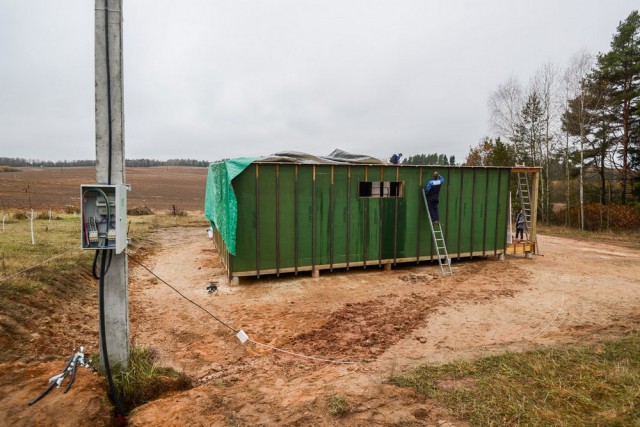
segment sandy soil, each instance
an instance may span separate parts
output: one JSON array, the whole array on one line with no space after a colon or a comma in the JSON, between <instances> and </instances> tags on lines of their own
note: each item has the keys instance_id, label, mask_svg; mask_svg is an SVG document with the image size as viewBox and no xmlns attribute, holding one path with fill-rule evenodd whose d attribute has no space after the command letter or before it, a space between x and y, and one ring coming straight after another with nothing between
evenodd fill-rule
<instances>
[{"instance_id":1,"label":"sandy soil","mask_svg":"<svg viewBox=\"0 0 640 427\"><path fill-rule=\"evenodd\" d=\"M454 263L454 277L440 278L437 265L402 266L390 272L373 269L324 274L318 279L290 276L265 280L243 280L239 286L229 286L211 243L196 229L173 229L159 236L161 249L149 263L154 272L235 329L242 329L257 341L298 353L352 364L319 363L251 344L241 344L233 332L141 270L133 272L131 292L133 339L159 348L165 363L194 376L198 385L192 390L162 399L138 408L131 417L132 425L153 425L160 421L181 425L462 425L441 409L408 391L386 384L388 377L420 363L438 363L513 350L518 351L545 345L594 341L616 336L640 323L640 291L639 270L640 252L611 246L543 236L539 238L544 255L531 259L508 257L506 262L491 258ZM352 407L349 414L339 419L329 414L326 402L329 396L342 396ZM215 281L218 291L209 295L205 287Z\"/></svg>"},{"instance_id":2,"label":"sandy soil","mask_svg":"<svg viewBox=\"0 0 640 427\"><path fill-rule=\"evenodd\" d=\"M399 267L389 272L374 268L324 273L317 280L305 275L256 280L243 279L239 285L229 286L213 245L202 228L178 228L161 231L155 238L159 248L143 263L187 297L236 330L245 330L254 340L297 353L345 363L318 362L249 343L241 344L232 331L131 262L130 285L131 332L134 343L157 347L164 364L182 370L194 379L195 387L189 391L171 394L136 409L130 416L131 425L219 426L300 425L329 426L410 425L463 426L435 403L386 383L389 377L417 364L443 362L557 344L595 343L640 325L640 251L614 246L546 236L538 237L543 255L532 258L508 257L502 262L493 257L454 262L454 277L440 278L438 265L426 264ZM62 361L28 365L16 363L0 365L0 415L11 425L97 425L105 413L95 399L104 403L104 394L94 388L101 382L90 371L80 376L69 395L54 393L30 408L25 403L40 392L49 376L62 368ZM340 418L330 414L326 399L336 395L348 402L349 412ZM206 286L215 282L219 290L208 294Z\"/></svg>"}]
</instances>

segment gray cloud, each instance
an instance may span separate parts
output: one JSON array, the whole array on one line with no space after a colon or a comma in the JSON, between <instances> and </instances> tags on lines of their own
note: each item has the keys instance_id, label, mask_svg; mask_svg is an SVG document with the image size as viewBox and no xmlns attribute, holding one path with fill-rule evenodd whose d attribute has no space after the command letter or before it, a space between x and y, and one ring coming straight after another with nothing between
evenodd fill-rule
<instances>
[{"instance_id":1,"label":"gray cloud","mask_svg":"<svg viewBox=\"0 0 640 427\"><path fill-rule=\"evenodd\" d=\"M483 2L375 1L208 1L124 0L124 42L126 157L215 159L242 156L263 155L286 149L326 155L335 148L386 158L395 150L407 154L443 152L463 160L469 148L488 133L486 103L488 94L511 75L527 81L537 68L550 61L562 67L571 54L584 47L594 52L606 51L617 25L633 8L632 2L587 0L518 2L504 0ZM93 1L4 0L0 5L0 155L48 160L94 158Z\"/></svg>"}]
</instances>

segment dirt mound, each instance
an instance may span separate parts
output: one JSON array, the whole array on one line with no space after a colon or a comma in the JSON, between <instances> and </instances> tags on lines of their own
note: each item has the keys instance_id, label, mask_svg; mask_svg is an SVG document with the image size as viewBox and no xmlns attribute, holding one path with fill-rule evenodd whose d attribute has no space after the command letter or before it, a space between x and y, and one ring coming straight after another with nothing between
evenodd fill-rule
<instances>
[{"instance_id":1,"label":"dirt mound","mask_svg":"<svg viewBox=\"0 0 640 427\"><path fill-rule=\"evenodd\" d=\"M138 206L131 209L128 209L127 212L128 215L137 216L151 215L154 213L149 207L145 206Z\"/></svg>"}]
</instances>

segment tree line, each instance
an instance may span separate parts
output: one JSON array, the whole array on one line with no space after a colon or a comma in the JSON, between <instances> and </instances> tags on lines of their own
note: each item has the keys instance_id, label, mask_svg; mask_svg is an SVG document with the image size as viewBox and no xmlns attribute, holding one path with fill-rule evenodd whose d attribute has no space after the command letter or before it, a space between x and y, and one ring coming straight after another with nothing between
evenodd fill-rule
<instances>
[{"instance_id":1,"label":"tree line","mask_svg":"<svg viewBox=\"0 0 640 427\"><path fill-rule=\"evenodd\" d=\"M96 166L95 160L49 161L45 161L29 159L0 157L0 165L14 167L69 167ZM210 161L190 159L171 159L164 161L152 159L126 159L124 164L128 167L144 167L167 166L181 166L208 167Z\"/></svg>"},{"instance_id":2,"label":"tree line","mask_svg":"<svg viewBox=\"0 0 640 427\"><path fill-rule=\"evenodd\" d=\"M430 154L418 154L411 156L402 159L401 164L406 165L455 165L455 155L448 156L445 154L432 153Z\"/></svg>"},{"instance_id":3,"label":"tree line","mask_svg":"<svg viewBox=\"0 0 640 427\"><path fill-rule=\"evenodd\" d=\"M492 135L484 137L476 147L471 147L465 165L510 166L517 164L541 166L540 209L543 222L550 220L551 200L564 199L568 211L576 202L574 180L578 181L577 190L581 225L584 229L584 205L589 202L604 205L613 202L638 205L640 198L640 59L640 15L636 9L620 22L613 35L609 51L595 55L585 51L575 53L564 68L548 63L540 67L525 86L512 76L489 95L488 105ZM597 183L597 194L585 194L586 179L592 180L592 175Z\"/></svg>"}]
</instances>

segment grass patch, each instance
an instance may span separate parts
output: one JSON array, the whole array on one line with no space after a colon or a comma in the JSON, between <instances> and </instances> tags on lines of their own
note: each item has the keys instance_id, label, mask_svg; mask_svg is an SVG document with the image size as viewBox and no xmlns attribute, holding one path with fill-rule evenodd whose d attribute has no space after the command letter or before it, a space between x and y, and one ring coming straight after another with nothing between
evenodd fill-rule
<instances>
[{"instance_id":1,"label":"grass patch","mask_svg":"<svg viewBox=\"0 0 640 427\"><path fill-rule=\"evenodd\" d=\"M522 353L509 353L468 362L456 362L441 366L422 366L399 376L392 377L389 382L404 387L412 387L419 393L437 400L458 417L474 425L593 426L640 426L640 331L635 331L622 338L606 342L595 347L553 348Z\"/></svg>"},{"instance_id":2,"label":"grass patch","mask_svg":"<svg viewBox=\"0 0 640 427\"><path fill-rule=\"evenodd\" d=\"M68 343L81 339L89 345L88 341L97 342L97 320L96 281L90 276L95 251L80 251L80 215L56 210L56 222L49 219L34 219L35 246L31 243L30 220L13 218L5 222L4 230L0 229L0 361L54 357L68 351ZM201 214L189 212L187 216L179 217L162 214L140 217L131 217L129 235L133 239L128 251L140 257L151 251L154 247L153 234L161 229L179 226L192 227L202 227L202 234L205 239L208 223ZM72 317L75 322L64 329L58 326Z\"/></svg>"},{"instance_id":3,"label":"grass patch","mask_svg":"<svg viewBox=\"0 0 640 427\"><path fill-rule=\"evenodd\" d=\"M330 396L326 399L326 402L329 414L336 417L342 417L348 414L351 410L351 406L347 400L343 396L334 395Z\"/></svg>"},{"instance_id":4,"label":"grass patch","mask_svg":"<svg viewBox=\"0 0 640 427\"><path fill-rule=\"evenodd\" d=\"M157 366L157 353L154 349L144 346L131 346L129 361L129 367L126 371L114 369L113 378L120 400L125 410L129 411L136 407L159 397L166 392L186 390L192 388L192 382L189 377L172 369Z\"/></svg>"},{"instance_id":5,"label":"grass patch","mask_svg":"<svg viewBox=\"0 0 640 427\"><path fill-rule=\"evenodd\" d=\"M537 230L539 234L561 237L572 238L577 240L604 243L612 244L635 249L640 249L640 231L582 231L578 229L564 227L560 226L547 225L541 226L539 224Z\"/></svg>"},{"instance_id":6,"label":"grass patch","mask_svg":"<svg viewBox=\"0 0 640 427\"><path fill-rule=\"evenodd\" d=\"M34 219L34 229L35 245L32 245L29 220L15 220L10 223L5 223L5 230L0 232L0 280L41 263L53 257L57 258L25 273L13 277L0 285L0 298L8 293L13 293L19 288L30 289L41 288L52 282L75 278L78 269L89 269L91 265L91 259L87 254L75 249L79 249L80 241L79 218L71 215L56 215L57 221L49 223L47 213L47 219Z\"/></svg>"}]
</instances>

